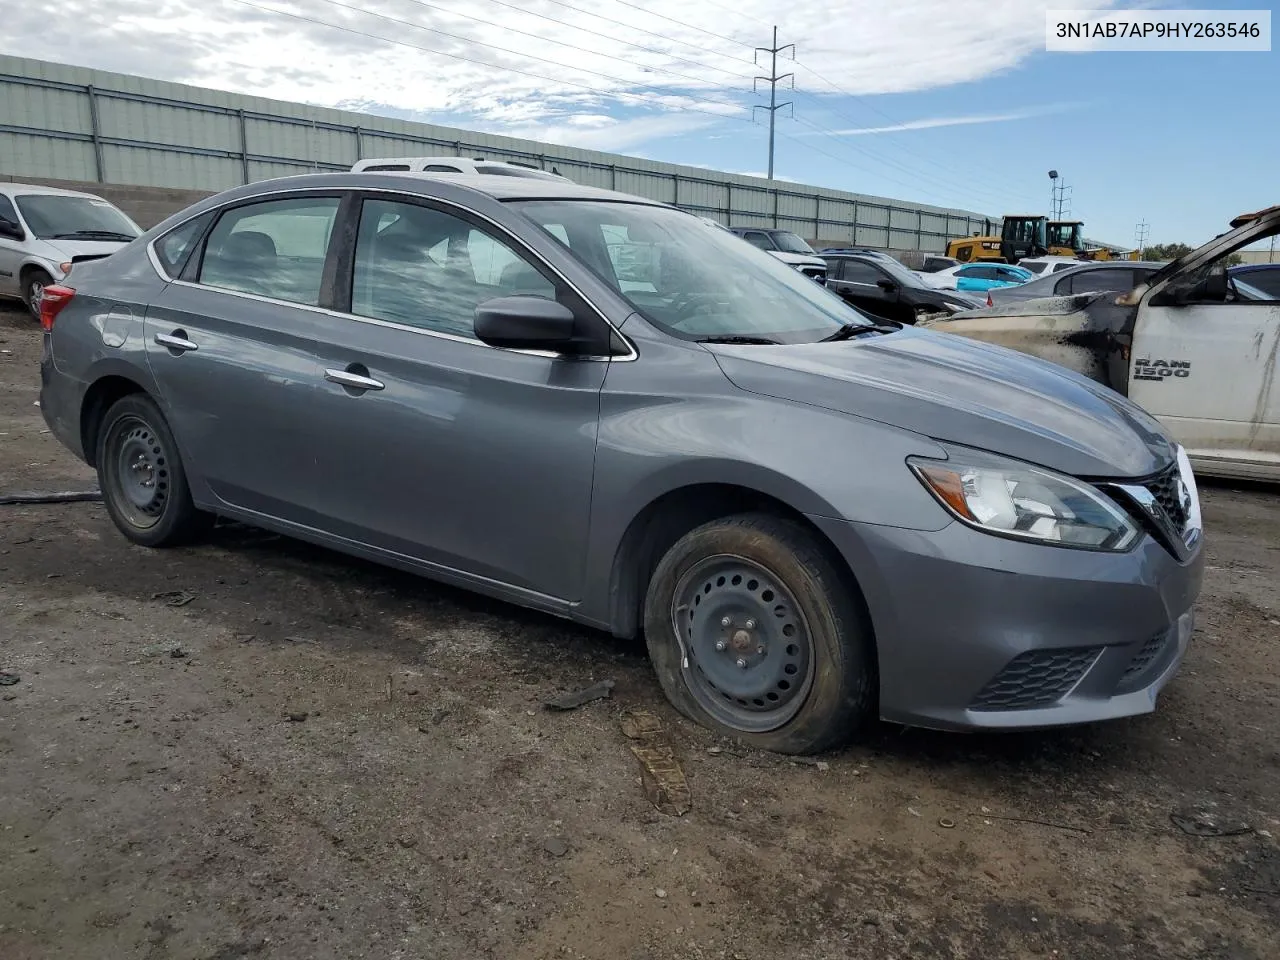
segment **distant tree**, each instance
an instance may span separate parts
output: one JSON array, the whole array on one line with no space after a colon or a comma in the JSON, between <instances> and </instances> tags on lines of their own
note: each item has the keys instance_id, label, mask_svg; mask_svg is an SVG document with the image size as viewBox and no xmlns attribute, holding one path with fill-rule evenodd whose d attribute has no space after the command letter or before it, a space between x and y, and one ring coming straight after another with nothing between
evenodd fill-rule
<instances>
[{"instance_id":1,"label":"distant tree","mask_svg":"<svg viewBox=\"0 0 1280 960\"><path fill-rule=\"evenodd\" d=\"M1143 251L1143 259L1150 261L1170 261L1186 255L1192 252L1194 248L1182 243L1171 243L1169 244L1155 244L1145 247ZM1230 267L1244 263L1243 258L1237 253L1233 253L1222 261L1225 266Z\"/></svg>"}]
</instances>

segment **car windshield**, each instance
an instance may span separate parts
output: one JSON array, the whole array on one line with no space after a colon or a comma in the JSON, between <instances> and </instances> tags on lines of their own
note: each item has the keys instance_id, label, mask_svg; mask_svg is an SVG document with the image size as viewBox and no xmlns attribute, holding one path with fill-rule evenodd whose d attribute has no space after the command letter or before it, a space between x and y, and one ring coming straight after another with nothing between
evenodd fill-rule
<instances>
[{"instance_id":1,"label":"car windshield","mask_svg":"<svg viewBox=\"0 0 1280 960\"><path fill-rule=\"evenodd\" d=\"M770 234L777 248L782 251L791 253L811 255L816 255L812 247L796 234L785 231L775 231Z\"/></svg>"},{"instance_id":2,"label":"car windshield","mask_svg":"<svg viewBox=\"0 0 1280 960\"><path fill-rule=\"evenodd\" d=\"M93 197L52 194L28 194L15 197L15 202L27 225L36 236L44 239L131 240L140 234L141 230L124 214L105 200Z\"/></svg>"},{"instance_id":3,"label":"car windshield","mask_svg":"<svg viewBox=\"0 0 1280 960\"><path fill-rule=\"evenodd\" d=\"M563 244L599 276L620 291L635 309L660 329L685 339L738 338L784 343L813 342L825 338L850 323L871 325L871 321L825 288L774 257L692 215L669 208L619 202L532 200L509 203Z\"/></svg>"}]
</instances>

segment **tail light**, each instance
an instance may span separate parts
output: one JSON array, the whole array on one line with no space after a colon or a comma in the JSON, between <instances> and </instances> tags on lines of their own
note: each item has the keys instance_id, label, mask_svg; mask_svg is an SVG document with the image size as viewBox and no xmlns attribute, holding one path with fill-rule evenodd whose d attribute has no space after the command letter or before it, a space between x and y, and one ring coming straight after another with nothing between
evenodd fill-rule
<instances>
[{"instance_id":1,"label":"tail light","mask_svg":"<svg viewBox=\"0 0 1280 960\"><path fill-rule=\"evenodd\" d=\"M75 289L62 285L49 285L43 288L39 307L41 327L46 331L51 331L57 316L71 301L75 294Z\"/></svg>"},{"instance_id":2,"label":"tail light","mask_svg":"<svg viewBox=\"0 0 1280 960\"><path fill-rule=\"evenodd\" d=\"M989 292L986 301L986 307L993 307L993 300L992 296Z\"/></svg>"}]
</instances>

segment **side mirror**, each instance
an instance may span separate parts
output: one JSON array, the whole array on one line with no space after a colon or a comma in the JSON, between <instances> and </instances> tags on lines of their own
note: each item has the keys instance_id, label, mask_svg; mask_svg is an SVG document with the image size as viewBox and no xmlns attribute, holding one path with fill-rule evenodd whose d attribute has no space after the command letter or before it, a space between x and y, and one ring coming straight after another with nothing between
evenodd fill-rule
<instances>
[{"instance_id":1,"label":"side mirror","mask_svg":"<svg viewBox=\"0 0 1280 960\"><path fill-rule=\"evenodd\" d=\"M25 237L25 233L20 225L12 221L6 219L0 218L0 235L12 239L22 241Z\"/></svg>"},{"instance_id":2,"label":"side mirror","mask_svg":"<svg viewBox=\"0 0 1280 960\"><path fill-rule=\"evenodd\" d=\"M474 328L478 339L492 346L516 349L533 349L554 350L566 348L575 342L576 320L571 310L558 302L535 296L523 295L493 298L477 305L474 312Z\"/></svg>"},{"instance_id":3,"label":"side mirror","mask_svg":"<svg viewBox=\"0 0 1280 960\"><path fill-rule=\"evenodd\" d=\"M887 293L891 293L898 289L898 285L893 280L886 278L877 279L876 285Z\"/></svg>"}]
</instances>

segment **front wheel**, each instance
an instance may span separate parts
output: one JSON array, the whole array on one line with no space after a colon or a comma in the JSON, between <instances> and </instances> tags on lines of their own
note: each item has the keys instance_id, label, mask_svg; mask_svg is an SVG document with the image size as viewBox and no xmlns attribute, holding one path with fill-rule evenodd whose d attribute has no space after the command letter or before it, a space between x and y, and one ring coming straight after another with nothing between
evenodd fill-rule
<instances>
[{"instance_id":1,"label":"front wheel","mask_svg":"<svg viewBox=\"0 0 1280 960\"><path fill-rule=\"evenodd\" d=\"M142 394L130 394L120 399L108 409L98 434L96 463L104 504L117 528L131 541L148 547L164 547L189 542L212 526L214 517L195 509L174 438L163 415L151 399Z\"/></svg>"},{"instance_id":2,"label":"front wheel","mask_svg":"<svg viewBox=\"0 0 1280 960\"><path fill-rule=\"evenodd\" d=\"M45 287L53 284L52 278L46 273L40 270L33 270L26 275L22 285L22 298L34 318L39 319L40 315L40 303Z\"/></svg>"},{"instance_id":3,"label":"front wheel","mask_svg":"<svg viewBox=\"0 0 1280 960\"><path fill-rule=\"evenodd\" d=\"M670 548L654 572L644 603L647 647L663 690L676 708L695 721L762 749L791 754L816 753L845 741L872 714L876 684L869 626L846 576L830 560L812 533L795 523L768 515L746 514L713 521L691 531Z\"/></svg>"}]
</instances>

